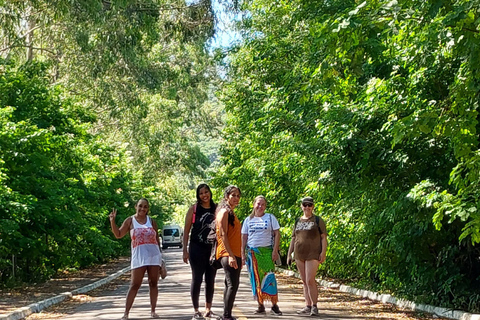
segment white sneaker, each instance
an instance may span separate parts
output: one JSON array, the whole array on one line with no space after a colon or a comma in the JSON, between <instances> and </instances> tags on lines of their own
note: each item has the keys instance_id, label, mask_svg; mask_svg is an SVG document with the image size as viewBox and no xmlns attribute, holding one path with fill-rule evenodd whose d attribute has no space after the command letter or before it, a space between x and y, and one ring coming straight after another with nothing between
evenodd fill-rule
<instances>
[{"instance_id":1,"label":"white sneaker","mask_svg":"<svg viewBox=\"0 0 480 320\"><path fill-rule=\"evenodd\" d=\"M305 307L296 311L297 314L310 314L311 312L311 307L309 306L305 306Z\"/></svg>"}]
</instances>

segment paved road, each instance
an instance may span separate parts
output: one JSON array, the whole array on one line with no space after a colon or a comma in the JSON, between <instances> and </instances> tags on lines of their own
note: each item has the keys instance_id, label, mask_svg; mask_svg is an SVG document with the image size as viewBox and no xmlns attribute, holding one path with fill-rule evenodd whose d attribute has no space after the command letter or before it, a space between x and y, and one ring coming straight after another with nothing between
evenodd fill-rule
<instances>
[{"instance_id":1,"label":"paved road","mask_svg":"<svg viewBox=\"0 0 480 320\"><path fill-rule=\"evenodd\" d=\"M162 319L183 320L191 319L193 312L189 291L190 283L190 269L188 265L184 264L181 258L181 250L171 248L164 251L168 267L168 277L159 283L159 294L157 312ZM126 293L128 289L128 283L112 291L106 291L100 296L95 298L90 302L78 306L73 314L65 316L58 319L69 320L120 319L123 314ZM254 315L253 313L256 308L256 304L253 300L250 289L247 272L243 269L241 277L241 282L234 309L232 314L240 320L251 319L278 319L278 316L270 315ZM279 305L284 315L279 318L288 319L303 319L312 317L298 316L294 311L303 306L303 298L298 286L292 286L280 283L279 288ZM130 314L130 320L149 319L149 306L148 285L145 278L142 286L138 294ZM320 319L333 319L337 320L344 319L372 319L372 317L354 315L349 312L334 308L326 309L319 305L321 313ZM216 290L213 305L213 311L218 314L222 314L222 304L224 275L222 270L218 271L216 283ZM200 299L202 311L204 298L202 293ZM266 303L267 309L270 304Z\"/></svg>"}]
</instances>

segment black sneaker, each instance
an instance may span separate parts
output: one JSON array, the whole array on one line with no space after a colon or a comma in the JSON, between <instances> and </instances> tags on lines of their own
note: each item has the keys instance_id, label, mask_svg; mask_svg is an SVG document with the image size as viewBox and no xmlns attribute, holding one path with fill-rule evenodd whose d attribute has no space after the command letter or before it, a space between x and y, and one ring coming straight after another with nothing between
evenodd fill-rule
<instances>
[{"instance_id":1,"label":"black sneaker","mask_svg":"<svg viewBox=\"0 0 480 320\"><path fill-rule=\"evenodd\" d=\"M266 311L264 305L259 305L257 309L258 310L255 310L254 314L266 314Z\"/></svg>"},{"instance_id":2,"label":"black sneaker","mask_svg":"<svg viewBox=\"0 0 480 320\"><path fill-rule=\"evenodd\" d=\"M270 312L273 315L281 316L282 314L282 313L279 308L278 305L273 305Z\"/></svg>"}]
</instances>

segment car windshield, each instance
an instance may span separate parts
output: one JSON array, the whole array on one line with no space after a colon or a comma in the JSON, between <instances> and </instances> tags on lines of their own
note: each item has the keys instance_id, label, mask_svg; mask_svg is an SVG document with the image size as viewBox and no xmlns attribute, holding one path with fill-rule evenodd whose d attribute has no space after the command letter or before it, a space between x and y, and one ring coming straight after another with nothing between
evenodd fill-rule
<instances>
[{"instance_id":1,"label":"car windshield","mask_svg":"<svg viewBox=\"0 0 480 320\"><path fill-rule=\"evenodd\" d=\"M179 236L179 230L177 229L164 229L163 234L164 232L164 236Z\"/></svg>"}]
</instances>

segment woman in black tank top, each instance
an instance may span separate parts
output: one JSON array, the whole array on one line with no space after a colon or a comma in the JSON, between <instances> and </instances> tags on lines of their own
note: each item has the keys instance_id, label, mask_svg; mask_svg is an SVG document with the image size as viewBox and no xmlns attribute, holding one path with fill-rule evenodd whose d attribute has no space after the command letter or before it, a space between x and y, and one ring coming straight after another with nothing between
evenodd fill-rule
<instances>
[{"instance_id":1,"label":"woman in black tank top","mask_svg":"<svg viewBox=\"0 0 480 320\"><path fill-rule=\"evenodd\" d=\"M216 273L216 269L211 266L209 260L213 243L216 236L215 231L215 212L216 206L212 199L212 194L208 184L200 184L197 188L196 192L197 202L189 208L185 220L183 245L183 259L185 263L189 262L192 270L191 293L191 297L194 309L194 315L192 319L203 319L203 317L214 317L211 309L214 291L214 285ZM203 278L205 274L205 313L203 316L199 309L199 300L201 285Z\"/></svg>"}]
</instances>

